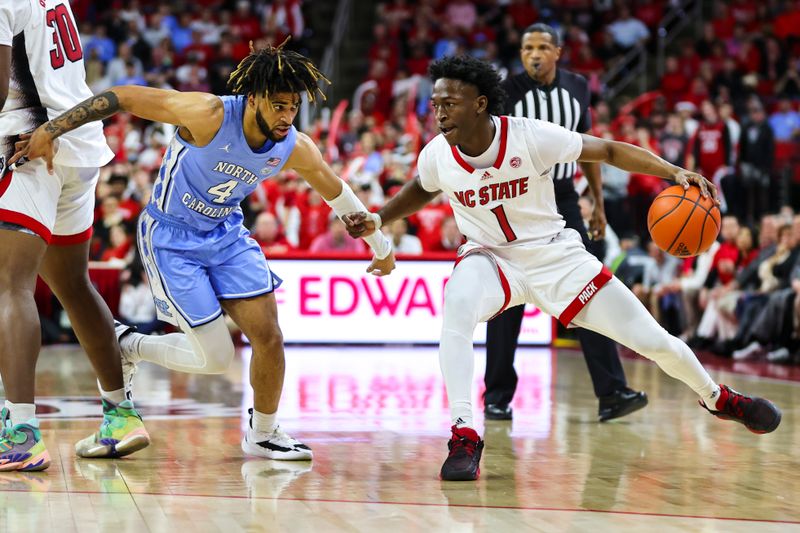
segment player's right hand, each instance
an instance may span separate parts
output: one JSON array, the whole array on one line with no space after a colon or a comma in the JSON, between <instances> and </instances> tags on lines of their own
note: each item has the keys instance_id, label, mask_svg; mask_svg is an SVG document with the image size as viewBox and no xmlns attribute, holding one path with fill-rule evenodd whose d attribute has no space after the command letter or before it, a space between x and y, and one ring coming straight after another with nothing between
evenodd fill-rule
<instances>
[{"instance_id":1,"label":"player's right hand","mask_svg":"<svg viewBox=\"0 0 800 533\"><path fill-rule=\"evenodd\" d=\"M54 145L55 140L45 128L48 122L39 127L31 134L24 134L20 136L20 141L15 144L15 152L8 162L9 166L20 161L23 157L28 160L32 160L41 157L45 159L48 172L53 175L53 161L55 152Z\"/></svg>"},{"instance_id":2,"label":"player's right hand","mask_svg":"<svg viewBox=\"0 0 800 533\"><path fill-rule=\"evenodd\" d=\"M374 257L371 263L367 268L367 272L380 277L388 275L395 269L395 261L394 252L390 252L384 259L378 259Z\"/></svg>"},{"instance_id":3,"label":"player's right hand","mask_svg":"<svg viewBox=\"0 0 800 533\"><path fill-rule=\"evenodd\" d=\"M368 214L363 212L357 212L344 215L342 219L350 236L354 238L358 238L368 236L376 231L376 227L374 219L368 216Z\"/></svg>"}]
</instances>

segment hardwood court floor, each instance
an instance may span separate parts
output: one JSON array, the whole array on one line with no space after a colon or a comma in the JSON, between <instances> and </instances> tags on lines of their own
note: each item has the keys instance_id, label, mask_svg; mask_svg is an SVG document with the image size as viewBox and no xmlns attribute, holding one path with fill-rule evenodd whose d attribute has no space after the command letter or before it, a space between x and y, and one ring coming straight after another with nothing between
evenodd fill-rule
<instances>
[{"instance_id":1,"label":"hardwood court floor","mask_svg":"<svg viewBox=\"0 0 800 533\"><path fill-rule=\"evenodd\" d=\"M717 420L700 409L690 391L644 360L625 360L629 383L651 395L648 408L616 423L595 423L596 406L582 356L570 350L524 349L518 359L519 385L513 424L477 421L487 440L479 482L441 482L436 477L446 453L449 419L434 348L289 348L281 417L285 428L314 448L314 463L292 463L243 458L239 446L245 410L251 405L249 386L243 385L249 353L245 348L226 375L201 377L175 373L144 365L137 376L136 396L155 442L147 449L125 459L110 461L76 459L72 444L95 429L98 420L93 377L78 347L57 347L42 351L38 384L43 433L54 463L44 472L0 474L0 532L90 531L198 533L208 531L360 531L623 532L800 531L800 431L797 426L800 383L713 370L714 378L744 391L770 397L783 408L783 424L773 435L755 436L737 424ZM477 350L476 386L482 382L482 349Z\"/></svg>"}]
</instances>

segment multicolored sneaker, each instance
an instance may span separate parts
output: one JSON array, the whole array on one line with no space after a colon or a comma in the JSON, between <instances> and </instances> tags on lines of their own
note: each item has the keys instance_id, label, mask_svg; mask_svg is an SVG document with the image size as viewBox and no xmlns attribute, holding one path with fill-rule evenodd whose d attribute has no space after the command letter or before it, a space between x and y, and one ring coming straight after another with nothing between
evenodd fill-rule
<instances>
[{"instance_id":1,"label":"multicolored sneaker","mask_svg":"<svg viewBox=\"0 0 800 533\"><path fill-rule=\"evenodd\" d=\"M148 446L150 439L141 418L128 399L116 405L102 398L103 412L103 421L98 432L78 442L75 446L76 454L81 457L88 458L114 458L126 456Z\"/></svg>"},{"instance_id":2,"label":"multicolored sneaker","mask_svg":"<svg viewBox=\"0 0 800 533\"><path fill-rule=\"evenodd\" d=\"M24 423L12 425L8 408L3 408L0 412L0 423L2 427L0 431L0 471L35 471L47 469L50 464L50 456L42 440L40 430L36 424Z\"/></svg>"},{"instance_id":3,"label":"multicolored sneaker","mask_svg":"<svg viewBox=\"0 0 800 533\"><path fill-rule=\"evenodd\" d=\"M762 434L772 432L779 426L782 415L780 409L768 400L758 397L749 397L739 393L727 386L720 384L720 395L716 402L714 410L708 408L701 400L700 405L705 408L712 414L721 419L735 421L743 424L753 433Z\"/></svg>"},{"instance_id":4,"label":"multicolored sneaker","mask_svg":"<svg viewBox=\"0 0 800 533\"><path fill-rule=\"evenodd\" d=\"M467 481L476 480L480 474L479 464L484 444L474 429L467 427L459 428L454 424L451 428L452 435L448 443L449 454L441 469L440 479L450 481Z\"/></svg>"},{"instance_id":5,"label":"multicolored sneaker","mask_svg":"<svg viewBox=\"0 0 800 533\"><path fill-rule=\"evenodd\" d=\"M256 432L252 426L253 408L249 409L250 420L241 445L244 452L249 455L276 460L295 461L311 460L313 456L312 449L286 433L278 426L270 433Z\"/></svg>"}]
</instances>

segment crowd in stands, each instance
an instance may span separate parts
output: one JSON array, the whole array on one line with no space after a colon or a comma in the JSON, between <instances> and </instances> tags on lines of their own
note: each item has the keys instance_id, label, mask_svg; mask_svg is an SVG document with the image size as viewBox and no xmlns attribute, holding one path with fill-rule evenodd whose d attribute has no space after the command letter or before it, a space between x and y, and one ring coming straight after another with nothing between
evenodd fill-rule
<instances>
[{"instance_id":1,"label":"crowd in stands","mask_svg":"<svg viewBox=\"0 0 800 533\"><path fill-rule=\"evenodd\" d=\"M394 0L377 3L367 70L344 113L325 115L309 131L337 174L350 184L367 207L377 209L413 176L419 148L437 133L427 103L430 87L425 74L431 61L450 54L471 54L491 62L504 77L522 71L518 46L524 28L537 21L554 25L564 40L559 65L585 75L593 94L593 134L644 146L672 162L700 171L721 187L724 217L720 242L700 258L682 261L662 253L650 241L645 223L648 206L666 184L659 179L603 167L604 190L610 237L606 244L606 261L670 330L695 343L738 357L752 356L761 347L778 360L791 360L798 339L795 296L800 289L800 220L791 208L796 182L794 158L800 133L800 0L717 0L699 38L680 40L668 54L654 91L633 99L603 100L602 75L634 46L653 50L661 19L677 0L565 0L558 2L519 0ZM201 0L163 4L145 0L98 2L71 0L82 35L89 84L95 92L120 83L224 93L227 76L250 48L279 44L291 34L290 46L302 51L311 34L304 15L314 2L295 0L251 1ZM145 203L174 128L118 115L106 123L106 134L117 158L103 170L97 200L93 259L126 265L132 299L145 290L136 259L135 220ZM242 206L253 235L269 257L289 253L366 253L362 243L348 238L324 201L293 172L284 172L261 186ZM442 197L412 217L385 228L400 253L454 252L462 241L446 198ZM757 328L756 324L774 324L776 313L783 317L781 333Z\"/></svg>"}]
</instances>

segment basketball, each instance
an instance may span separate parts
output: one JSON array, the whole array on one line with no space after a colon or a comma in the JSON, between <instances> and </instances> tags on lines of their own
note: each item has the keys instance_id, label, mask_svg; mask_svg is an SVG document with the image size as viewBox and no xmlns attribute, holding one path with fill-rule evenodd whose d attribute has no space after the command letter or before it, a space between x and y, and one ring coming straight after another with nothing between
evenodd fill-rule
<instances>
[{"instance_id":1,"label":"basketball","mask_svg":"<svg viewBox=\"0 0 800 533\"><path fill-rule=\"evenodd\" d=\"M720 229L721 214L718 208L710 196L704 198L699 187L693 185L686 189L679 185L674 185L661 192L653 201L648 212L648 229L653 240L660 249L676 257L687 257L699 255L706 251L716 239Z\"/></svg>"}]
</instances>

